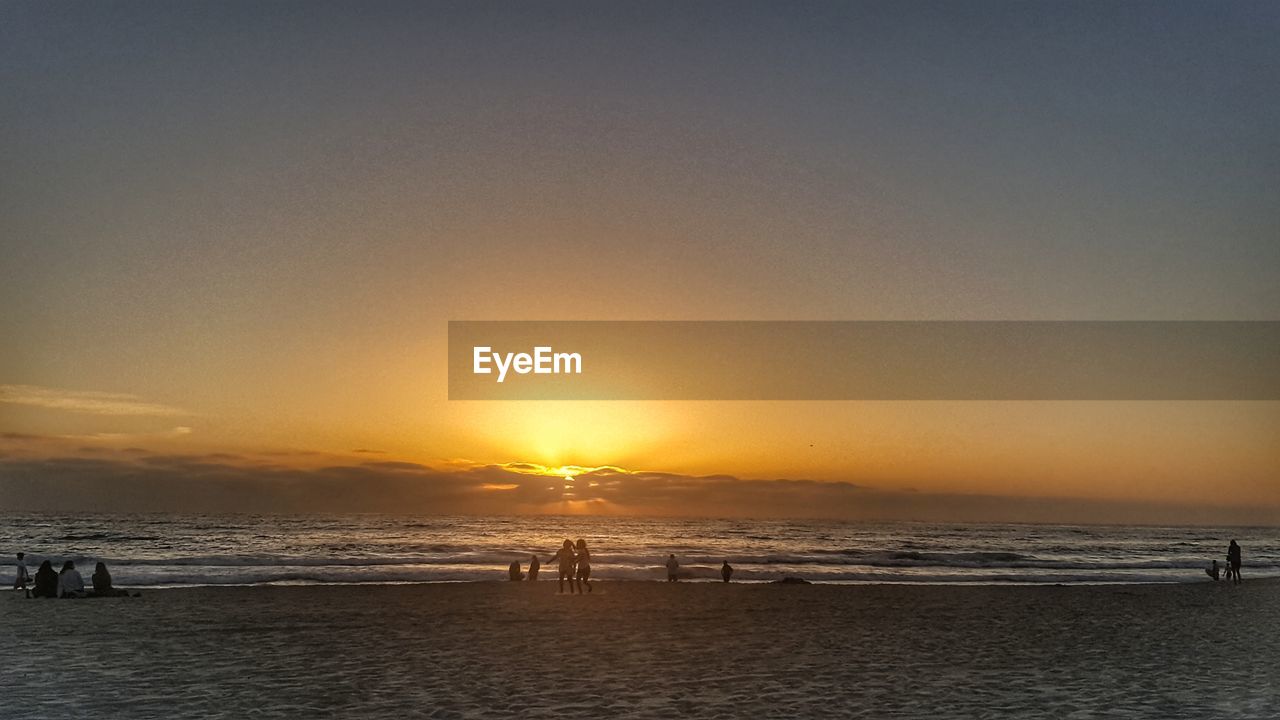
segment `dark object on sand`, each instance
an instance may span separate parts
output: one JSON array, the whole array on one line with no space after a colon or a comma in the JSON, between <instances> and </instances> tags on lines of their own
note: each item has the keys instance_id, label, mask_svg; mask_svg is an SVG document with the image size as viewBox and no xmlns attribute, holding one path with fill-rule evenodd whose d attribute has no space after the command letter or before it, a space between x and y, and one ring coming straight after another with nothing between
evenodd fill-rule
<instances>
[{"instance_id":1,"label":"dark object on sand","mask_svg":"<svg viewBox=\"0 0 1280 720\"><path fill-rule=\"evenodd\" d=\"M524 576L521 570L520 562L514 560L509 567L509 581L519 581L523 580Z\"/></svg>"},{"instance_id":2,"label":"dark object on sand","mask_svg":"<svg viewBox=\"0 0 1280 720\"><path fill-rule=\"evenodd\" d=\"M1215 582L1220 579L1220 569L1217 560L1213 560L1211 568L1205 568L1206 574Z\"/></svg>"},{"instance_id":3,"label":"dark object on sand","mask_svg":"<svg viewBox=\"0 0 1280 720\"><path fill-rule=\"evenodd\" d=\"M535 553L531 558L527 579L530 581L537 581L540 567L540 561Z\"/></svg>"},{"instance_id":4,"label":"dark object on sand","mask_svg":"<svg viewBox=\"0 0 1280 720\"><path fill-rule=\"evenodd\" d=\"M809 581L795 576L787 576L781 579L773 581L773 584L813 584Z\"/></svg>"},{"instance_id":5,"label":"dark object on sand","mask_svg":"<svg viewBox=\"0 0 1280 720\"><path fill-rule=\"evenodd\" d=\"M724 583L730 583L734 570L726 559L723 563L721 570L722 579Z\"/></svg>"}]
</instances>

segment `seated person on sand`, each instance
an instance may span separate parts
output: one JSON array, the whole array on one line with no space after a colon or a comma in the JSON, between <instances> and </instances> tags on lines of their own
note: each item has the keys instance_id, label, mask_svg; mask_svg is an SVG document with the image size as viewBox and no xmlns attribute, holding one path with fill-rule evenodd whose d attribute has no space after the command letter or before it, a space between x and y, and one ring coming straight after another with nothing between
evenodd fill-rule
<instances>
[{"instance_id":1,"label":"seated person on sand","mask_svg":"<svg viewBox=\"0 0 1280 720\"><path fill-rule=\"evenodd\" d=\"M1211 568L1206 568L1205 572L1212 580L1217 581L1220 579L1220 569L1217 560L1213 560Z\"/></svg>"},{"instance_id":2,"label":"seated person on sand","mask_svg":"<svg viewBox=\"0 0 1280 720\"><path fill-rule=\"evenodd\" d=\"M58 598L75 598L84 596L85 586L82 576L75 568L74 562L67 560L59 573Z\"/></svg>"},{"instance_id":3,"label":"seated person on sand","mask_svg":"<svg viewBox=\"0 0 1280 720\"><path fill-rule=\"evenodd\" d=\"M34 597L55 598L58 596L59 584L59 576L52 568L51 561L45 559L39 567L34 577Z\"/></svg>"},{"instance_id":4,"label":"seated person on sand","mask_svg":"<svg viewBox=\"0 0 1280 720\"><path fill-rule=\"evenodd\" d=\"M517 561L513 561L510 565L508 570L509 576L509 581L522 581L525 575L522 573L520 563Z\"/></svg>"},{"instance_id":5,"label":"seated person on sand","mask_svg":"<svg viewBox=\"0 0 1280 720\"><path fill-rule=\"evenodd\" d=\"M104 562L98 562L91 578L91 582L93 587L94 596L101 597L129 596L128 590L114 588L112 582L112 578Z\"/></svg>"}]
</instances>

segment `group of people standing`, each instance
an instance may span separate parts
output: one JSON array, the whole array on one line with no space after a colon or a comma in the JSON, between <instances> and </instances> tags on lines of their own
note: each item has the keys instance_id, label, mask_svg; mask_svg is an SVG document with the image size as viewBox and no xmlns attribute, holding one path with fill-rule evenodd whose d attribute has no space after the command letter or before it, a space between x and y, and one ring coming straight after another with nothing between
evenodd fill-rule
<instances>
[{"instance_id":1,"label":"group of people standing","mask_svg":"<svg viewBox=\"0 0 1280 720\"><path fill-rule=\"evenodd\" d=\"M113 588L111 575L104 562L98 562L91 578L92 590L87 590L84 579L71 560L64 561L61 571L54 572L51 560L43 561L32 578L25 564L25 553L18 552L13 589L23 591L26 598L70 598L127 596L129 591Z\"/></svg>"},{"instance_id":2,"label":"group of people standing","mask_svg":"<svg viewBox=\"0 0 1280 720\"><path fill-rule=\"evenodd\" d=\"M589 552L585 539L578 539L576 543L565 538L562 546L547 560L547 564L558 563L559 592L563 594L566 580L569 582L570 594L577 593L590 592L594 591L590 582L591 569ZM537 581L541 564L538 557L535 553L531 558L527 580ZM518 561L513 561L509 567L509 581L519 581L526 579Z\"/></svg>"},{"instance_id":3,"label":"group of people standing","mask_svg":"<svg viewBox=\"0 0 1280 720\"><path fill-rule=\"evenodd\" d=\"M1226 557L1226 580L1238 584L1242 582L1241 576L1242 554L1240 545L1233 538L1229 545ZM1217 560L1213 560L1211 568L1206 569L1206 573L1215 581L1219 580L1221 576Z\"/></svg>"},{"instance_id":4,"label":"group of people standing","mask_svg":"<svg viewBox=\"0 0 1280 720\"><path fill-rule=\"evenodd\" d=\"M566 538L561 548L547 560L548 564L558 562L559 593L563 593L566 580L569 582L570 594L587 592L592 592L590 554L585 540L579 539L575 544ZM535 553L531 558L527 575L523 572L519 561L513 561L508 568L509 581L537 580L541 565L538 557ZM678 582L680 565L674 554L670 554L665 564L667 569L668 582ZM729 583L734 571L726 559L721 568L722 582Z\"/></svg>"}]
</instances>

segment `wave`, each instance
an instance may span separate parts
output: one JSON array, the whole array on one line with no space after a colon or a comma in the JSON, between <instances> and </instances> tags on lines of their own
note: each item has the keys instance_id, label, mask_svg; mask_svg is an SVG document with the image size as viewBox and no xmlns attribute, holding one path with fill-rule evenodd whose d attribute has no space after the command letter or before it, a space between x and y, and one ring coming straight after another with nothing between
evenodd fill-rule
<instances>
[{"instance_id":1,"label":"wave","mask_svg":"<svg viewBox=\"0 0 1280 720\"><path fill-rule=\"evenodd\" d=\"M870 553L861 552L857 554L730 554L726 555L680 554L679 559L683 568L706 567L718 574L720 562L727 560L736 567L759 567L763 569L806 568L810 570L867 568L874 569L1011 570L1064 572L1092 571L1198 570L1208 566L1209 560L1199 557L1178 557L1158 559L1041 558L1023 554L999 552L966 552L952 553L904 552ZM136 557L106 557L80 554L47 558L53 560L71 559L78 564L103 560L113 567L192 567L225 568L280 567L329 567L352 568L480 566L505 569L513 560L527 566L530 552L488 550L447 553L434 551L383 555L265 554L230 554ZM623 567L665 572L663 556L651 553L623 554L593 554L593 567ZM1272 571L1280 569L1280 562L1260 560L1246 564L1253 571ZM28 562L38 562L44 558L29 554ZM539 560L546 560L546 553L539 553Z\"/></svg>"},{"instance_id":2,"label":"wave","mask_svg":"<svg viewBox=\"0 0 1280 720\"><path fill-rule=\"evenodd\" d=\"M175 572L117 573L117 584L129 587L160 587L222 585L326 584L379 584L481 581L506 582L506 569L446 567L414 568L387 568L377 572L345 572L340 568L300 568L253 568L232 572L201 572L193 568ZM895 573L847 570L803 575L807 579L818 583L855 584L1112 584L1206 582L1206 578L1175 574L1147 573L1101 573L1075 572L1027 574L997 572L975 573ZM659 581L665 579L665 570L620 567L605 569L593 575L593 579L613 581ZM757 583L778 580L790 573L764 572L740 569L734 575L735 582ZM711 568L683 568L681 579L708 582L719 582L718 570ZM539 582L556 583L556 574L542 573Z\"/></svg>"}]
</instances>

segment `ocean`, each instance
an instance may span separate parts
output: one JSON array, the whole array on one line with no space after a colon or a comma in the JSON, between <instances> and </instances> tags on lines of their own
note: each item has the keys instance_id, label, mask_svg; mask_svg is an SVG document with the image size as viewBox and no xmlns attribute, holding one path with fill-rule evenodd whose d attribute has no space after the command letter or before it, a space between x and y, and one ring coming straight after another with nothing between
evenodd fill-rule
<instances>
[{"instance_id":1,"label":"ocean","mask_svg":"<svg viewBox=\"0 0 1280 720\"><path fill-rule=\"evenodd\" d=\"M675 553L688 579L718 581L721 561L728 560L735 569L734 581L765 582L793 576L816 582L851 583L1083 584L1207 582L1204 570L1214 558L1222 564L1229 539L1239 540L1244 552L1244 579L1280 575L1280 528L1131 527L1072 525L883 523L774 520L709 520L579 517L457 517L185 515L30 515L9 516L0 527L0 546L7 554L0 576L11 585L13 552L24 551L32 573L43 559L75 561L87 578L97 560L107 562L117 585L136 587L285 584L409 583L505 580L509 562L520 561L524 570L534 552L544 564L540 579L555 581L555 568L544 563L565 539L585 538L592 552L593 580L664 580L667 554Z\"/></svg>"}]
</instances>

